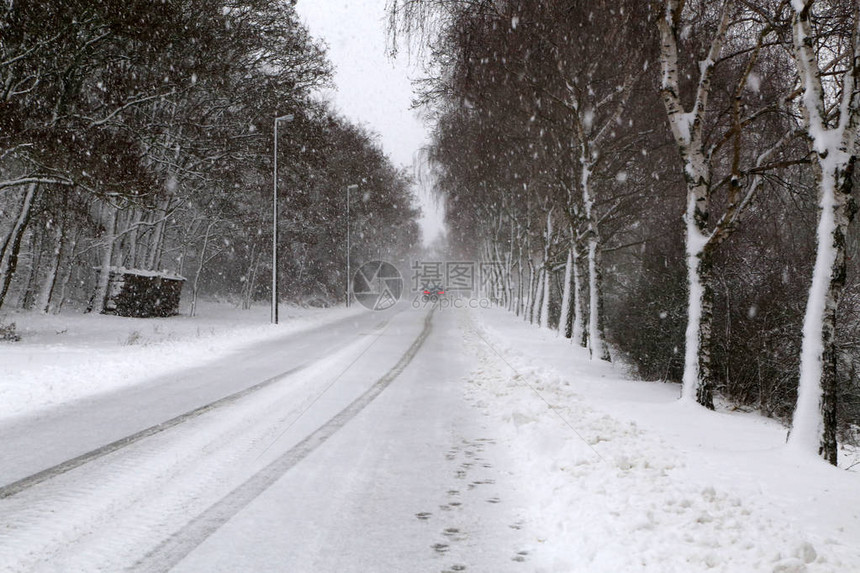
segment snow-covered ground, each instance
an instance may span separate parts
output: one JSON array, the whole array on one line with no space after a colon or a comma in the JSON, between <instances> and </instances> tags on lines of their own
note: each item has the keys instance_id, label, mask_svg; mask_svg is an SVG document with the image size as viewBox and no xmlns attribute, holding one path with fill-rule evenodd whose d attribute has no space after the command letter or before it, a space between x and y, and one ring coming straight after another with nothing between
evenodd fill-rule
<instances>
[{"instance_id":1,"label":"snow-covered ground","mask_svg":"<svg viewBox=\"0 0 860 573\"><path fill-rule=\"evenodd\" d=\"M29 312L2 314L2 324L14 323L21 340L17 342L0 342L0 420L57 405L81 398L135 384L154 377L214 360L233 350L339 319L362 311L356 308L318 309L279 305L279 325L270 325L270 307L261 304L245 311L232 304L200 301L196 317L184 315L167 318L138 319L113 316L66 313L58 315Z\"/></svg>"},{"instance_id":2,"label":"snow-covered ground","mask_svg":"<svg viewBox=\"0 0 860 573\"><path fill-rule=\"evenodd\" d=\"M692 572L854 572L860 562L860 474L788 452L782 425L753 414L708 411L678 402L679 386L630 380L618 366L595 362L568 341L499 310L438 310L427 323L425 312L303 311L290 309L279 328L267 325L268 308L245 312L215 305L204 307L200 317L144 321L103 317L15 316L25 340L0 346L0 375L5 418L0 485L129 433L170 417L225 394L274 376L277 382L0 500L0 571L285 571L324 573L420 571L510 573ZM56 452L38 445L52 434ZM32 384L33 392L22 392L16 385ZM33 450L19 456L9 448ZM107 405L114 413L97 416Z\"/></svg>"},{"instance_id":3,"label":"snow-covered ground","mask_svg":"<svg viewBox=\"0 0 860 573\"><path fill-rule=\"evenodd\" d=\"M497 422L497 440L511 450L518 482L528 489L535 546L544 550L533 552L547 571L616 572L620 571L843 572L860 571L860 474L791 454L785 447L785 428L755 414L714 413L678 402L679 386L628 380L616 367L588 360L587 353L550 332L532 327L501 311L486 311L475 320L476 328L466 334L468 347L479 356L480 366L471 376L467 392L474 404Z\"/></svg>"}]
</instances>

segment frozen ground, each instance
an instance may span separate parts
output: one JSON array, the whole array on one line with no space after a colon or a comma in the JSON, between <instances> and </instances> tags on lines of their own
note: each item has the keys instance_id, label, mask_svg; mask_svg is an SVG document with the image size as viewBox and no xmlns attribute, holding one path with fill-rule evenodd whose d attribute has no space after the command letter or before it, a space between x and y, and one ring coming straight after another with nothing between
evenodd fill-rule
<instances>
[{"instance_id":1,"label":"frozen ground","mask_svg":"<svg viewBox=\"0 0 860 573\"><path fill-rule=\"evenodd\" d=\"M108 317L77 318L65 324L55 317L20 318L25 341L0 347L3 386L17 401L17 414L0 421L0 493L4 484L267 378L274 383L0 499L0 571L287 571L300 573L435 572L538 573L699 572L836 573L856 571L860 558L860 475L786 452L784 427L753 414L713 413L677 403L678 386L627 380L617 367L590 361L584 351L505 312L439 310L430 318L418 311L372 313L339 309L299 315L277 328L266 325L268 308L252 314L208 307L200 318L134 322ZM6 353L15 353L17 382L38 381L37 392L8 391ZM55 391L50 372L71 386ZM129 337L145 343L125 345Z\"/></svg>"}]
</instances>

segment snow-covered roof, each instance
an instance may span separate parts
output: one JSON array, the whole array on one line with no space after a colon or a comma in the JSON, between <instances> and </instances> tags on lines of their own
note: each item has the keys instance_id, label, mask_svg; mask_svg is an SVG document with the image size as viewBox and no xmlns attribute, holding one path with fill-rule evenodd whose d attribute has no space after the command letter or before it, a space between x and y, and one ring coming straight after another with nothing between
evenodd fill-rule
<instances>
[{"instance_id":1,"label":"snow-covered roof","mask_svg":"<svg viewBox=\"0 0 860 573\"><path fill-rule=\"evenodd\" d=\"M177 274L176 274L165 271L155 271L139 269L131 269L123 267L110 267L111 272L119 274L131 275L145 277L156 277L171 280L184 281L188 279ZM94 268L100 270L100 265Z\"/></svg>"}]
</instances>

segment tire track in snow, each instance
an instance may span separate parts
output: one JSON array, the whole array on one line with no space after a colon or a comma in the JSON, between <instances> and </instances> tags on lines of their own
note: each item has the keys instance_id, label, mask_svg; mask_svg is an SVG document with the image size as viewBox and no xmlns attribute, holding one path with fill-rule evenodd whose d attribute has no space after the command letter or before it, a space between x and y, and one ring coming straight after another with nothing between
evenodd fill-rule
<instances>
[{"instance_id":1,"label":"tire track in snow","mask_svg":"<svg viewBox=\"0 0 860 573\"><path fill-rule=\"evenodd\" d=\"M0 487L0 499L8 498L34 486L63 474L135 443L148 437L158 434L211 411L235 402L245 397L308 368L314 361L310 360L256 384L149 427L90 451ZM389 318L373 328L373 330L380 330L388 324Z\"/></svg>"},{"instance_id":2,"label":"tire track in snow","mask_svg":"<svg viewBox=\"0 0 860 573\"><path fill-rule=\"evenodd\" d=\"M327 422L296 445L247 480L191 521L184 527L165 540L143 558L126 570L143 573L168 571L177 564L228 521L253 501L286 473L323 444L364 409L398 377L414 358L431 332L433 309L425 317L422 331L396 364L366 391Z\"/></svg>"},{"instance_id":3,"label":"tire track in snow","mask_svg":"<svg viewBox=\"0 0 860 573\"><path fill-rule=\"evenodd\" d=\"M293 376L230 405L149 438L9 498L0 502L0 571L121 571L141 558L268 463L326 421L365 390L400 358L395 353L388 364L375 369L375 377L366 377L361 386L316 423L289 437L290 443L258 465L255 454L312 403L326 379L385 334L388 327L377 332L367 329L357 339ZM401 344L401 355L413 341L406 339ZM412 339L422 329L420 324L412 326Z\"/></svg>"}]
</instances>

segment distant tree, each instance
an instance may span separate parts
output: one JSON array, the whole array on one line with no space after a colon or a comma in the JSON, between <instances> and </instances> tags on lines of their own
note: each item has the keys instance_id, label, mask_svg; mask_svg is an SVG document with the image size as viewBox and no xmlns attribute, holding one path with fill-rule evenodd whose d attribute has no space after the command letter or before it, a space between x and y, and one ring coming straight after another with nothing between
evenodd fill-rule
<instances>
[{"instance_id":1,"label":"distant tree","mask_svg":"<svg viewBox=\"0 0 860 573\"><path fill-rule=\"evenodd\" d=\"M312 92L330 80L331 70L322 47L300 23L292 3L262 0L163 2L46 2L6 2L0 8L0 85L4 91L0 112L0 208L15 216L0 219L0 305L12 291L26 304L58 309L66 300L85 301L98 313L105 299L111 267L125 266L154 271L193 271L193 292L241 292L246 302L267 293L257 277L269 262L261 253L271 241L271 213L273 118L292 112L296 120L282 134L278 178L282 204L281 265L298 273L282 275L292 297L309 288L332 300L345 283L337 241L340 230L343 179L365 183L373 204L358 207L357 231L366 232L375 217L405 244L414 244L417 230L409 180L391 166L370 136L331 114ZM354 170L341 169L341 159L354 151ZM373 249L381 251L381 237L374 238ZM323 187L332 195L314 195Z\"/></svg>"}]
</instances>

